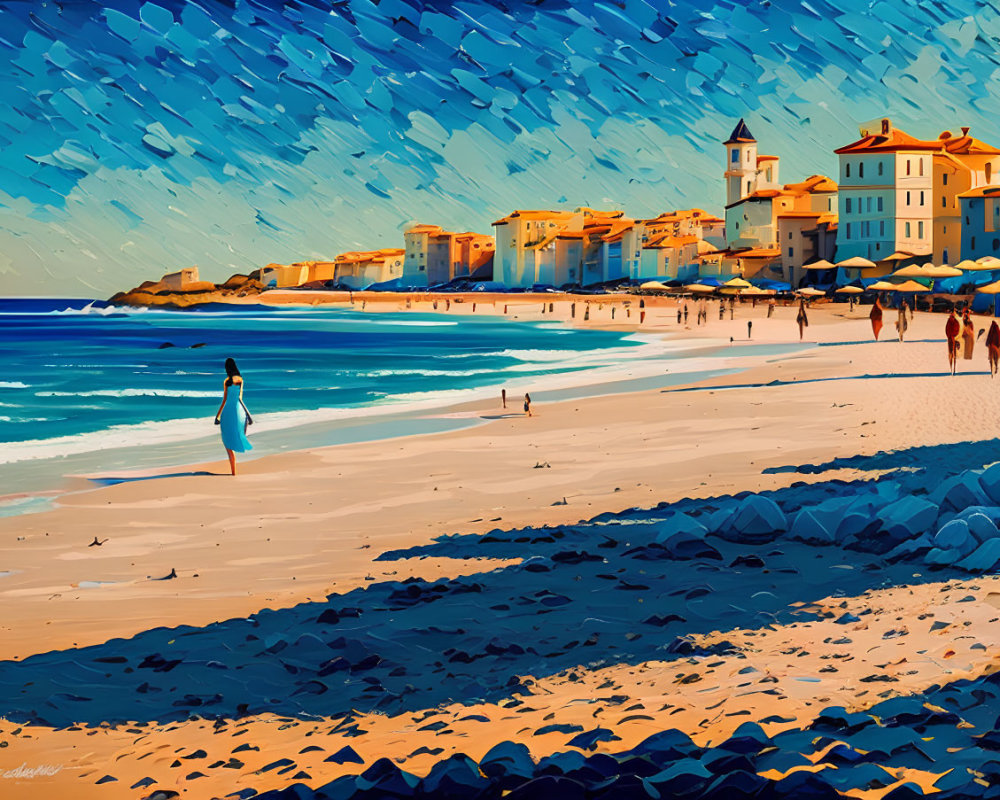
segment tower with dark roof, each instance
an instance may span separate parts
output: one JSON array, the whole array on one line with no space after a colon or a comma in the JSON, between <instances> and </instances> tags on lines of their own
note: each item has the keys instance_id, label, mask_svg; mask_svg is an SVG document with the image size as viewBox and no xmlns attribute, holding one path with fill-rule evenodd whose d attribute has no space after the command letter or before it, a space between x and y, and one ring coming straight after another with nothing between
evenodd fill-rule
<instances>
[{"instance_id":1,"label":"tower with dark roof","mask_svg":"<svg viewBox=\"0 0 1000 800\"><path fill-rule=\"evenodd\" d=\"M724 143L726 150L726 163L725 178L727 191L726 206L732 205L756 190L758 168L757 145L744 120L740 119L728 139Z\"/></svg>"}]
</instances>

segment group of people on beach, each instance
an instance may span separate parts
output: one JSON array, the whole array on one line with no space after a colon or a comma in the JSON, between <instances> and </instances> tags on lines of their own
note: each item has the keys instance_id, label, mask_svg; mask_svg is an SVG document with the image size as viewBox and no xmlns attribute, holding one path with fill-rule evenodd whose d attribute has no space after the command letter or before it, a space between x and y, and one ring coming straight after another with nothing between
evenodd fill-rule
<instances>
[{"instance_id":1,"label":"group of people on beach","mask_svg":"<svg viewBox=\"0 0 1000 800\"><path fill-rule=\"evenodd\" d=\"M975 324L969 308L965 307L961 312L952 308L945 323L945 332L947 347L949 368L952 375L956 374L960 351L964 360L972 360L976 341L985 331L987 335L985 343L991 376L997 376L1000 360L1000 326L995 319L991 321L989 329L980 329L977 336ZM904 299L897 310L896 328L899 341L903 341L909 323L913 318L913 311ZM878 340L883 324L884 308L877 297L869 315L875 340Z\"/></svg>"}]
</instances>

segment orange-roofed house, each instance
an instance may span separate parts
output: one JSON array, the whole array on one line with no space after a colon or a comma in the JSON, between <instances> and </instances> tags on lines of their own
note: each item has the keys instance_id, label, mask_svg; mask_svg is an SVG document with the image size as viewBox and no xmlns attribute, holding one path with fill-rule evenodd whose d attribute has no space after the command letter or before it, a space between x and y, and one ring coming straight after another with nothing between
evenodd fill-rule
<instances>
[{"instance_id":1,"label":"orange-roofed house","mask_svg":"<svg viewBox=\"0 0 1000 800\"><path fill-rule=\"evenodd\" d=\"M701 252L724 246L724 220L698 208L666 212L650 219L630 220L622 219L604 236L603 253L605 280L621 277L637 279L692 279L697 276L699 264L697 256Z\"/></svg>"},{"instance_id":2,"label":"orange-roofed house","mask_svg":"<svg viewBox=\"0 0 1000 800\"><path fill-rule=\"evenodd\" d=\"M493 281L492 268L495 245L493 236L469 232L459 233L447 231L441 231L427 235L426 268L427 283L431 286L447 282L456 278L473 276L486 281Z\"/></svg>"},{"instance_id":3,"label":"orange-roofed house","mask_svg":"<svg viewBox=\"0 0 1000 800\"><path fill-rule=\"evenodd\" d=\"M380 283L400 278L403 274L405 250L400 248L388 248L372 251L352 251L338 255L332 263L334 268L332 279L355 289L362 289L374 283ZM310 280L328 280L332 278L317 276Z\"/></svg>"},{"instance_id":4,"label":"orange-roofed house","mask_svg":"<svg viewBox=\"0 0 1000 800\"><path fill-rule=\"evenodd\" d=\"M969 135L969 127L962 127L959 136L945 130L937 137L944 151L934 156L934 185L933 260L937 263L955 263L961 259L992 255L1000 257L1000 250L983 248L992 242L992 236L985 239L975 233L966 236L965 215L962 210L961 198L964 193L991 186L994 180L1000 180L1000 150ZM970 248L972 237L977 237L977 247Z\"/></svg>"},{"instance_id":5,"label":"orange-roofed house","mask_svg":"<svg viewBox=\"0 0 1000 800\"><path fill-rule=\"evenodd\" d=\"M517 210L493 223L495 231L494 279L502 282L509 288L519 287L528 288L535 284L561 285L567 283L589 283L604 280L600 255L601 243L600 237L610 232L613 223L624 216L622 211L597 211L585 207L571 211Z\"/></svg>"},{"instance_id":6,"label":"orange-roofed house","mask_svg":"<svg viewBox=\"0 0 1000 800\"><path fill-rule=\"evenodd\" d=\"M402 283L407 286L427 286L430 282L427 272L428 264L428 253L431 236L443 233L443 228L437 225L419 224L411 227L404 231L404 269L402 279Z\"/></svg>"},{"instance_id":7,"label":"orange-roofed house","mask_svg":"<svg viewBox=\"0 0 1000 800\"><path fill-rule=\"evenodd\" d=\"M976 259L988 255L1000 258L1000 185L990 184L967 190L958 196L962 218L961 255L963 259Z\"/></svg>"},{"instance_id":8,"label":"orange-roofed house","mask_svg":"<svg viewBox=\"0 0 1000 800\"><path fill-rule=\"evenodd\" d=\"M841 195L837 258L842 259L858 255L877 261L897 251L923 256L937 263L956 263L966 255L962 250L964 218L961 212L960 196L976 188L989 185L1000 165L1000 150L969 135L969 127L962 128L959 136L946 130L935 139L918 139L893 126L890 119L884 118L861 128L861 139L834 151L840 156Z\"/></svg>"}]
</instances>

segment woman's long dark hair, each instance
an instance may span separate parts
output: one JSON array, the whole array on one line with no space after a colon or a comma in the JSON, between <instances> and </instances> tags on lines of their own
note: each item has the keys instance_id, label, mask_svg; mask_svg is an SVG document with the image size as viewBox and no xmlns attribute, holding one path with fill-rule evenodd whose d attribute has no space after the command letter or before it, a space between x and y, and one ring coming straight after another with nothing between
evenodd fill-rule
<instances>
[{"instance_id":1,"label":"woman's long dark hair","mask_svg":"<svg viewBox=\"0 0 1000 800\"><path fill-rule=\"evenodd\" d=\"M227 358L224 365L225 370L227 374L226 385L232 385L234 377L241 376L241 374L233 358Z\"/></svg>"}]
</instances>

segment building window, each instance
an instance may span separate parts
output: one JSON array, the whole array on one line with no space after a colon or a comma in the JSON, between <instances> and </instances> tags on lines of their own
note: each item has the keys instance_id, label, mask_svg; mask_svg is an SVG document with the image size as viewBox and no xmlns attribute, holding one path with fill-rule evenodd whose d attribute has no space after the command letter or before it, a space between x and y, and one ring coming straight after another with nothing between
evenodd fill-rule
<instances>
[{"instance_id":1,"label":"building window","mask_svg":"<svg viewBox=\"0 0 1000 800\"><path fill-rule=\"evenodd\" d=\"M923 190L920 193L920 200L919 205L923 207L925 199L925 194ZM921 164L923 163L921 159Z\"/></svg>"},{"instance_id":2,"label":"building window","mask_svg":"<svg viewBox=\"0 0 1000 800\"><path fill-rule=\"evenodd\" d=\"M852 213L852 200L850 197L846 198L846 204L845 213Z\"/></svg>"},{"instance_id":3,"label":"building window","mask_svg":"<svg viewBox=\"0 0 1000 800\"><path fill-rule=\"evenodd\" d=\"M849 161L845 166L845 177L851 177L851 169Z\"/></svg>"},{"instance_id":4,"label":"building window","mask_svg":"<svg viewBox=\"0 0 1000 800\"><path fill-rule=\"evenodd\" d=\"M924 239L924 222L919 220L918 225L918 239Z\"/></svg>"},{"instance_id":5,"label":"building window","mask_svg":"<svg viewBox=\"0 0 1000 800\"><path fill-rule=\"evenodd\" d=\"M828 211L832 211L832 198L828 198Z\"/></svg>"},{"instance_id":6,"label":"building window","mask_svg":"<svg viewBox=\"0 0 1000 800\"><path fill-rule=\"evenodd\" d=\"M941 200L942 202L942 208L946 208L947 206L947 201L945 196L942 196Z\"/></svg>"},{"instance_id":7,"label":"building window","mask_svg":"<svg viewBox=\"0 0 1000 800\"><path fill-rule=\"evenodd\" d=\"M988 162L985 166L985 180L986 184L990 184L991 180L992 172L992 164Z\"/></svg>"},{"instance_id":8,"label":"building window","mask_svg":"<svg viewBox=\"0 0 1000 800\"><path fill-rule=\"evenodd\" d=\"M905 222L904 233L905 237L908 238L911 236L911 223L909 222Z\"/></svg>"},{"instance_id":9,"label":"building window","mask_svg":"<svg viewBox=\"0 0 1000 800\"><path fill-rule=\"evenodd\" d=\"M788 249L788 256L789 258L793 257L794 253L794 249L790 246Z\"/></svg>"},{"instance_id":10,"label":"building window","mask_svg":"<svg viewBox=\"0 0 1000 800\"><path fill-rule=\"evenodd\" d=\"M876 206L877 204L877 211L882 213L883 209L883 198L882 196L878 196Z\"/></svg>"},{"instance_id":11,"label":"building window","mask_svg":"<svg viewBox=\"0 0 1000 800\"><path fill-rule=\"evenodd\" d=\"M974 250L976 246L976 239L974 235L970 240L971 248Z\"/></svg>"},{"instance_id":12,"label":"building window","mask_svg":"<svg viewBox=\"0 0 1000 800\"><path fill-rule=\"evenodd\" d=\"M906 201L905 199L906 206L910 206L911 202L911 192L907 190L906 195Z\"/></svg>"},{"instance_id":13,"label":"building window","mask_svg":"<svg viewBox=\"0 0 1000 800\"><path fill-rule=\"evenodd\" d=\"M731 163L738 163L739 159L739 154L737 149L733 148L731 151Z\"/></svg>"},{"instance_id":14,"label":"building window","mask_svg":"<svg viewBox=\"0 0 1000 800\"><path fill-rule=\"evenodd\" d=\"M1000 239L999 239L994 238L992 242L993 250L996 251L1000 248Z\"/></svg>"},{"instance_id":15,"label":"building window","mask_svg":"<svg viewBox=\"0 0 1000 800\"><path fill-rule=\"evenodd\" d=\"M791 240L793 235L791 231L789 231L788 234L788 239Z\"/></svg>"},{"instance_id":16,"label":"building window","mask_svg":"<svg viewBox=\"0 0 1000 800\"><path fill-rule=\"evenodd\" d=\"M846 225L846 239L851 239L851 223L848 222Z\"/></svg>"},{"instance_id":17,"label":"building window","mask_svg":"<svg viewBox=\"0 0 1000 800\"><path fill-rule=\"evenodd\" d=\"M866 201L866 208L867 212L871 212L872 210L872 198L873 197L869 196Z\"/></svg>"},{"instance_id":18,"label":"building window","mask_svg":"<svg viewBox=\"0 0 1000 800\"><path fill-rule=\"evenodd\" d=\"M924 176L924 160L922 157L918 159L918 172L919 176Z\"/></svg>"},{"instance_id":19,"label":"building window","mask_svg":"<svg viewBox=\"0 0 1000 800\"><path fill-rule=\"evenodd\" d=\"M859 178L863 178L864 176L864 164L863 162L859 162L859 168L858 172L859 174Z\"/></svg>"},{"instance_id":20,"label":"building window","mask_svg":"<svg viewBox=\"0 0 1000 800\"><path fill-rule=\"evenodd\" d=\"M878 163L878 167L877 171L879 176L883 176L883 162L879 161Z\"/></svg>"},{"instance_id":21,"label":"building window","mask_svg":"<svg viewBox=\"0 0 1000 800\"><path fill-rule=\"evenodd\" d=\"M910 175L911 173L911 163L910 159L906 159L906 175Z\"/></svg>"},{"instance_id":22,"label":"building window","mask_svg":"<svg viewBox=\"0 0 1000 800\"><path fill-rule=\"evenodd\" d=\"M884 220L880 220L879 225L879 235L884 237L885 233L885 222Z\"/></svg>"},{"instance_id":23,"label":"building window","mask_svg":"<svg viewBox=\"0 0 1000 800\"><path fill-rule=\"evenodd\" d=\"M949 177L947 173L946 173L942 175L942 184L945 186L949 185L948 184L948 177Z\"/></svg>"}]
</instances>

